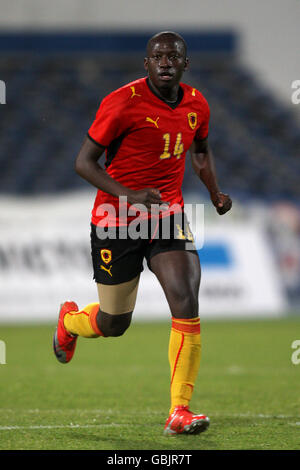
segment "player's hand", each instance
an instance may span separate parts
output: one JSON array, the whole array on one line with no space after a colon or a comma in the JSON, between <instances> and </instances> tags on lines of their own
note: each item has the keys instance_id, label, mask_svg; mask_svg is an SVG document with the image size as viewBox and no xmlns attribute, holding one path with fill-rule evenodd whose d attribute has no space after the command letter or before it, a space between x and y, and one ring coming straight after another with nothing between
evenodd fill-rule
<instances>
[{"instance_id":1,"label":"player's hand","mask_svg":"<svg viewBox=\"0 0 300 470\"><path fill-rule=\"evenodd\" d=\"M223 215L224 214L230 210L232 206L232 201L228 195L221 192L216 192L218 193L211 194L211 198L212 202L216 208L217 211L219 215Z\"/></svg>"},{"instance_id":2,"label":"player's hand","mask_svg":"<svg viewBox=\"0 0 300 470\"><path fill-rule=\"evenodd\" d=\"M147 188L140 190L132 191L128 197L128 201L130 205L139 204L143 204L150 211L152 204L159 205L161 209L168 208L169 203L161 199L161 194L159 190L155 188Z\"/></svg>"}]
</instances>

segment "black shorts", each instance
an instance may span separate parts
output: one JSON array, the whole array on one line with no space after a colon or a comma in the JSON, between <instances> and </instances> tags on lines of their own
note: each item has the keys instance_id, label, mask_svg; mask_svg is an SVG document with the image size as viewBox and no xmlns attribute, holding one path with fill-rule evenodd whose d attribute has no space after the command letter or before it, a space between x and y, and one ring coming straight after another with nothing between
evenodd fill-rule
<instances>
[{"instance_id":1,"label":"black shorts","mask_svg":"<svg viewBox=\"0 0 300 470\"><path fill-rule=\"evenodd\" d=\"M198 255L194 244L194 240L185 214L181 213L153 221L146 221L141 224L136 224L134 230L136 235L140 232L141 236L134 239L128 235L128 227L114 227L106 230L106 238L103 239L104 229L98 229L96 225L91 224L91 250L93 264L94 276L94 280L98 283L109 285L119 284L131 280L143 271L143 262L145 257L149 268L151 271L150 259L158 253L177 250L187 250Z\"/></svg>"}]
</instances>

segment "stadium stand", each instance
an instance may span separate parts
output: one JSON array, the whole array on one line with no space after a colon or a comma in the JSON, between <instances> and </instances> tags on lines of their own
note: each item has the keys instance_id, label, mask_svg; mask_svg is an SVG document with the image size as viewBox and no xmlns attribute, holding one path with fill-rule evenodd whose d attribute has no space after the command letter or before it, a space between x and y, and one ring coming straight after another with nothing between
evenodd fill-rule
<instances>
[{"instance_id":1,"label":"stadium stand","mask_svg":"<svg viewBox=\"0 0 300 470\"><path fill-rule=\"evenodd\" d=\"M140 50L125 54L115 53L111 56L106 51L89 49L88 43L84 52L73 47L69 50L42 52L28 48L24 51L10 50L0 58L0 77L7 85L7 104L1 107L2 120L6 124L0 128L0 156L1 180L0 193L5 194L32 194L49 193L88 188L88 184L75 174L73 164L82 141L93 119L102 98L112 90L130 81L145 75L142 62L144 42ZM240 64L232 49L218 54L208 50L198 51L184 80L199 89L208 100L211 110L210 143L215 154L219 177L223 190L240 199L256 198L271 201L280 199L300 201L299 170L300 126L293 114L285 109L274 96L259 83L253 75ZM184 184L184 192L199 191L199 183L188 162Z\"/></svg>"}]
</instances>

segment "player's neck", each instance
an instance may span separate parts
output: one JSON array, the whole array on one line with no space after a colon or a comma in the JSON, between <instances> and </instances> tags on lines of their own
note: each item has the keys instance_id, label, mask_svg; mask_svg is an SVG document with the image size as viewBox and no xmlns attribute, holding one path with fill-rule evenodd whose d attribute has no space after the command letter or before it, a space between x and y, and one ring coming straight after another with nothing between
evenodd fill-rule
<instances>
[{"instance_id":1,"label":"player's neck","mask_svg":"<svg viewBox=\"0 0 300 470\"><path fill-rule=\"evenodd\" d=\"M155 93L162 99L170 103L174 103L178 100L179 84L171 88L159 88L154 85L152 81L148 77L149 83L149 84Z\"/></svg>"}]
</instances>

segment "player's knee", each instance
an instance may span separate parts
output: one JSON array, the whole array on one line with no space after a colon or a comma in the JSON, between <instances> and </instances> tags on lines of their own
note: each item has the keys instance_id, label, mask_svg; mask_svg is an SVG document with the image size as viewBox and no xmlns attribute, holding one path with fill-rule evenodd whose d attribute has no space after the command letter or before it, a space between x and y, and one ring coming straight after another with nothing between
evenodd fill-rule
<instances>
[{"instance_id":1,"label":"player's knee","mask_svg":"<svg viewBox=\"0 0 300 470\"><path fill-rule=\"evenodd\" d=\"M198 290L192 288L186 287L179 290L177 285L177 289L174 289L171 296L171 303L170 301L172 314L174 316L190 317L198 315Z\"/></svg>"},{"instance_id":2,"label":"player's knee","mask_svg":"<svg viewBox=\"0 0 300 470\"><path fill-rule=\"evenodd\" d=\"M183 298L181 302L177 305L176 311L182 312L182 317L189 316L194 316L198 314L198 307L199 309L198 303L198 299L191 295Z\"/></svg>"},{"instance_id":3,"label":"player's knee","mask_svg":"<svg viewBox=\"0 0 300 470\"><path fill-rule=\"evenodd\" d=\"M105 337L118 337L123 335L130 325L131 322L132 312L130 312L118 315L112 315L107 313L100 310L98 314L97 321L99 327L101 331Z\"/></svg>"}]
</instances>

